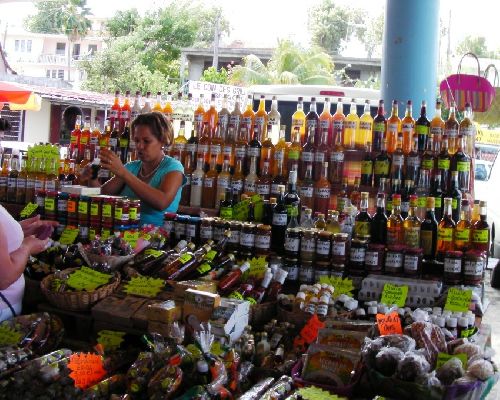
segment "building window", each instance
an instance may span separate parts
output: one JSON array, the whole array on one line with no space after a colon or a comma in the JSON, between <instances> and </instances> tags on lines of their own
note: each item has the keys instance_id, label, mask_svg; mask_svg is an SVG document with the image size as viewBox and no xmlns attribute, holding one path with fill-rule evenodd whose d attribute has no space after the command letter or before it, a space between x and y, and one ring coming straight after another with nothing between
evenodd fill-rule
<instances>
[{"instance_id":1,"label":"building window","mask_svg":"<svg viewBox=\"0 0 500 400\"><path fill-rule=\"evenodd\" d=\"M74 44L73 47L73 55L76 59L80 54L80 44Z\"/></svg>"},{"instance_id":2,"label":"building window","mask_svg":"<svg viewBox=\"0 0 500 400\"><path fill-rule=\"evenodd\" d=\"M90 55L94 55L97 51L97 45L93 44L89 45L88 46L88 52Z\"/></svg>"},{"instance_id":3,"label":"building window","mask_svg":"<svg viewBox=\"0 0 500 400\"><path fill-rule=\"evenodd\" d=\"M64 79L64 70L59 69L57 75L58 73L58 79Z\"/></svg>"},{"instance_id":4,"label":"building window","mask_svg":"<svg viewBox=\"0 0 500 400\"><path fill-rule=\"evenodd\" d=\"M56 78L57 70L52 70L51 73L51 78L55 79Z\"/></svg>"},{"instance_id":5,"label":"building window","mask_svg":"<svg viewBox=\"0 0 500 400\"><path fill-rule=\"evenodd\" d=\"M50 70L46 70L46 77L49 78L50 78L51 72Z\"/></svg>"},{"instance_id":6,"label":"building window","mask_svg":"<svg viewBox=\"0 0 500 400\"><path fill-rule=\"evenodd\" d=\"M21 40L20 43L21 44L20 49L21 52L25 52L25 44L26 44L25 40Z\"/></svg>"},{"instance_id":7,"label":"building window","mask_svg":"<svg viewBox=\"0 0 500 400\"><path fill-rule=\"evenodd\" d=\"M15 40L15 51L18 52L20 47L20 40Z\"/></svg>"},{"instance_id":8,"label":"building window","mask_svg":"<svg viewBox=\"0 0 500 400\"><path fill-rule=\"evenodd\" d=\"M29 53L31 53L32 45L32 40L27 40L26 45L26 51Z\"/></svg>"},{"instance_id":9,"label":"building window","mask_svg":"<svg viewBox=\"0 0 500 400\"><path fill-rule=\"evenodd\" d=\"M66 43L62 43L58 42L56 45L56 55L65 55L66 47Z\"/></svg>"}]
</instances>

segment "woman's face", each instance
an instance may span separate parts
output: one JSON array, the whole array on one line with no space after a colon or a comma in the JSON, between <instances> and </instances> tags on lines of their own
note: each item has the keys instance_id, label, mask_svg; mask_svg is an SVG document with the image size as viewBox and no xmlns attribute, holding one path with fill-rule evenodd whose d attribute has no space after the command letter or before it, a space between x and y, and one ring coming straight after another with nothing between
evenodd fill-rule
<instances>
[{"instance_id":1,"label":"woman's face","mask_svg":"<svg viewBox=\"0 0 500 400\"><path fill-rule=\"evenodd\" d=\"M134 140L136 145L137 155L140 160L144 162L150 162L158 160L161 157L163 157L163 144L153 135L149 126L143 125L139 125L135 127L133 140Z\"/></svg>"}]
</instances>

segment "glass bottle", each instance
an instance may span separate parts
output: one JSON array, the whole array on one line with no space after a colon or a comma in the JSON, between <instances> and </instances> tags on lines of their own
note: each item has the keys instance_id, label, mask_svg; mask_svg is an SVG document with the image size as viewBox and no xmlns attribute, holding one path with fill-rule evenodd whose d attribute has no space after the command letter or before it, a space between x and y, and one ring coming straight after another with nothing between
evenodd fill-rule
<instances>
[{"instance_id":1,"label":"glass bottle","mask_svg":"<svg viewBox=\"0 0 500 400\"><path fill-rule=\"evenodd\" d=\"M229 160L229 164L232 172L234 170L235 164L235 150L236 132L233 126L231 124L227 129L226 134L223 145L222 150L223 159L226 158Z\"/></svg>"},{"instance_id":2,"label":"glass bottle","mask_svg":"<svg viewBox=\"0 0 500 400\"><path fill-rule=\"evenodd\" d=\"M423 249L423 254L425 259L432 260L436 257L437 234L438 224L434 212L434 197L428 197L426 201L426 213L425 217L422 221L420 234L421 240L421 246Z\"/></svg>"},{"instance_id":3,"label":"glass bottle","mask_svg":"<svg viewBox=\"0 0 500 400\"><path fill-rule=\"evenodd\" d=\"M231 176L230 171L229 160L224 158L222 169L217 178L217 184L216 199L220 199L222 194L225 196L227 189L230 189L231 181ZM217 208L219 204L216 204Z\"/></svg>"},{"instance_id":4,"label":"glass bottle","mask_svg":"<svg viewBox=\"0 0 500 400\"><path fill-rule=\"evenodd\" d=\"M361 117L360 116L359 128L356 135L356 149L364 150L368 142L371 142L372 138L372 129L374 120L370 112L370 101L365 99L364 111Z\"/></svg>"},{"instance_id":5,"label":"glass bottle","mask_svg":"<svg viewBox=\"0 0 500 400\"><path fill-rule=\"evenodd\" d=\"M82 158L85 149L88 144L89 144L91 132L90 122L90 118L89 117L85 117L83 128L81 131L79 144L78 147L78 153ZM119 125L119 118L115 120L118 121L118 127Z\"/></svg>"},{"instance_id":6,"label":"glass bottle","mask_svg":"<svg viewBox=\"0 0 500 400\"><path fill-rule=\"evenodd\" d=\"M407 102L405 116L401 122L401 128L403 139L402 146L404 155L406 155L411 151L411 147L413 142L413 137L415 133L415 121L412 116L412 101L408 100Z\"/></svg>"},{"instance_id":7,"label":"glass bottle","mask_svg":"<svg viewBox=\"0 0 500 400\"><path fill-rule=\"evenodd\" d=\"M262 145L261 140L260 131L258 127L254 125L253 132L253 136L248 145L247 152L247 159L250 158L254 157L256 158L257 166L257 174L260 174L261 152Z\"/></svg>"},{"instance_id":8,"label":"glass bottle","mask_svg":"<svg viewBox=\"0 0 500 400\"><path fill-rule=\"evenodd\" d=\"M285 237L287 226L287 208L285 204L284 198L285 192L285 186L281 185L279 188L280 194L277 200L276 205L273 210L272 221L271 228L272 226L271 247L274 251L280 253L284 250L283 245L285 241Z\"/></svg>"},{"instance_id":9,"label":"glass bottle","mask_svg":"<svg viewBox=\"0 0 500 400\"><path fill-rule=\"evenodd\" d=\"M236 98L233 111L232 110L229 119L229 124L233 126L235 130L235 132L240 132L240 124L242 116L242 114L240 104L241 100L239 95L237 95Z\"/></svg>"},{"instance_id":10,"label":"glass bottle","mask_svg":"<svg viewBox=\"0 0 500 400\"><path fill-rule=\"evenodd\" d=\"M95 154L95 150L99 147L99 142L101 137L101 133L99 127L99 120L96 116L94 123L93 128L90 135L89 144L92 156L93 155Z\"/></svg>"},{"instance_id":11,"label":"glass bottle","mask_svg":"<svg viewBox=\"0 0 500 400\"><path fill-rule=\"evenodd\" d=\"M123 130L120 135L119 140L119 148L120 158L123 164L127 163L131 136L130 135L130 122L131 121L128 120L124 121L124 126Z\"/></svg>"},{"instance_id":12,"label":"glass bottle","mask_svg":"<svg viewBox=\"0 0 500 400\"><path fill-rule=\"evenodd\" d=\"M244 173L248 173L249 163L247 166L247 157L248 139L248 135L247 128L242 125L239 131L238 137L235 142L235 159L242 159L242 165Z\"/></svg>"},{"instance_id":13,"label":"glass bottle","mask_svg":"<svg viewBox=\"0 0 500 400\"><path fill-rule=\"evenodd\" d=\"M203 183L205 174L204 171L204 161L203 157L198 157L197 160L196 169L193 171L191 179L191 184L190 203L191 207L200 207L201 205L203 189Z\"/></svg>"},{"instance_id":14,"label":"glass bottle","mask_svg":"<svg viewBox=\"0 0 500 400\"><path fill-rule=\"evenodd\" d=\"M204 169L207 170L209 164L210 158L210 150L211 134L209 124L205 122L203 125L203 132L201 137L199 138L197 148L197 157L202 157L204 161Z\"/></svg>"},{"instance_id":15,"label":"glass bottle","mask_svg":"<svg viewBox=\"0 0 500 400\"><path fill-rule=\"evenodd\" d=\"M322 214L326 215L329 208L330 198L331 186L328 180L328 162L323 163L322 173L320 179L315 183L314 188L314 201L315 211Z\"/></svg>"},{"instance_id":16,"label":"glass bottle","mask_svg":"<svg viewBox=\"0 0 500 400\"><path fill-rule=\"evenodd\" d=\"M260 135L258 135L262 138L262 142L267 136L267 123L268 117L267 113L265 109L265 95L261 95L257 112L255 113L254 126L258 128L259 130ZM262 168L262 165L259 167Z\"/></svg>"},{"instance_id":17,"label":"glass bottle","mask_svg":"<svg viewBox=\"0 0 500 400\"><path fill-rule=\"evenodd\" d=\"M144 101L144 104L141 110L141 113L148 113L152 111L151 102L151 92L147 91L146 94Z\"/></svg>"},{"instance_id":18,"label":"glass bottle","mask_svg":"<svg viewBox=\"0 0 500 400\"><path fill-rule=\"evenodd\" d=\"M140 114L142 109L141 106L141 93L140 91L136 91L134 101L134 103L131 110L131 119L132 121Z\"/></svg>"},{"instance_id":19,"label":"glass bottle","mask_svg":"<svg viewBox=\"0 0 500 400\"><path fill-rule=\"evenodd\" d=\"M430 123L430 134L433 135L435 143L440 143L443 135L444 135L445 126L445 122L443 120L441 116L441 109L442 105L441 100L436 100L435 113L433 118Z\"/></svg>"},{"instance_id":20,"label":"glass bottle","mask_svg":"<svg viewBox=\"0 0 500 400\"><path fill-rule=\"evenodd\" d=\"M285 175L283 171L283 160L279 160L281 161L278 161L278 169L272 181L271 188L271 196L277 198L279 195L279 191L278 186L281 185L285 185L287 184L287 180Z\"/></svg>"},{"instance_id":21,"label":"glass bottle","mask_svg":"<svg viewBox=\"0 0 500 400\"><path fill-rule=\"evenodd\" d=\"M21 161L20 170L17 176L15 198L15 202L19 204L25 204L27 189L28 172L27 167L27 157L23 156L20 161Z\"/></svg>"},{"instance_id":22,"label":"glass bottle","mask_svg":"<svg viewBox=\"0 0 500 400\"><path fill-rule=\"evenodd\" d=\"M441 175L436 175L435 179L434 180L433 189L430 196L434 197L435 203L435 211L436 219L441 220L442 216L442 211L443 205L442 200L444 196L444 193L442 189L441 179Z\"/></svg>"},{"instance_id":23,"label":"glass bottle","mask_svg":"<svg viewBox=\"0 0 500 400\"><path fill-rule=\"evenodd\" d=\"M348 193L348 178L344 177L342 181L341 189L337 195L337 210L341 213L343 212L346 206L350 206L349 198Z\"/></svg>"},{"instance_id":24,"label":"glass bottle","mask_svg":"<svg viewBox=\"0 0 500 400\"><path fill-rule=\"evenodd\" d=\"M194 170L193 166L194 164L190 154L187 154L184 161L184 174L186 178L186 183L183 185L182 190L180 204L184 206L189 206L190 204L191 188L192 174Z\"/></svg>"},{"instance_id":25,"label":"glass bottle","mask_svg":"<svg viewBox=\"0 0 500 400\"><path fill-rule=\"evenodd\" d=\"M186 150L187 140L185 136L185 121L181 121L178 135L174 140L173 149L179 156L182 163L183 163L186 158ZM193 156L190 151L188 156L192 157Z\"/></svg>"},{"instance_id":26,"label":"glass bottle","mask_svg":"<svg viewBox=\"0 0 500 400\"><path fill-rule=\"evenodd\" d=\"M430 134L426 144L426 148L422 156L421 166L421 170L425 170L429 171L429 175L432 179L436 178L434 173L436 156L434 152L434 135Z\"/></svg>"},{"instance_id":27,"label":"glass bottle","mask_svg":"<svg viewBox=\"0 0 500 400\"><path fill-rule=\"evenodd\" d=\"M450 155L454 155L457 150L458 146L457 140L458 138L459 124L456 117L455 102L452 102L449 111L449 115L447 120L445 123L445 128L444 133L448 138L448 151Z\"/></svg>"},{"instance_id":28,"label":"glass bottle","mask_svg":"<svg viewBox=\"0 0 500 400\"><path fill-rule=\"evenodd\" d=\"M162 112L166 119L172 123L173 121L173 117L172 119L173 114L172 99L172 92L167 92L167 93L165 105L163 107L161 112ZM180 93L181 95L182 97L182 93ZM179 104L179 103L180 102L176 103Z\"/></svg>"},{"instance_id":29,"label":"glass bottle","mask_svg":"<svg viewBox=\"0 0 500 400\"><path fill-rule=\"evenodd\" d=\"M198 146L198 132L196 129L192 129L190 135L190 136L185 145L185 153L186 155L190 154L191 155L191 159L194 160L197 158Z\"/></svg>"},{"instance_id":30,"label":"glass bottle","mask_svg":"<svg viewBox=\"0 0 500 400\"><path fill-rule=\"evenodd\" d=\"M312 209L308 208L307 207L304 211L303 216L301 219L300 227L303 229L310 229L314 227L314 223L312 219Z\"/></svg>"},{"instance_id":31,"label":"glass bottle","mask_svg":"<svg viewBox=\"0 0 500 400\"><path fill-rule=\"evenodd\" d=\"M204 129L204 118L205 110L203 102L204 102L204 96L202 92L199 97L199 101L197 106L195 109L193 114L194 118L194 127L195 131L199 133L203 131Z\"/></svg>"},{"instance_id":32,"label":"glass bottle","mask_svg":"<svg viewBox=\"0 0 500 400\"><path fill-rule=\"evenodd\" d=\"M25 203L33 202L35 197L35 192L36 170L36 166L35 157L30 157L32 158L28 158L28 162L29 166L27 170L26 186L26 190ZM1 172L0 174L0 180L2 179Z\"/></svg>"},{"instance_id":33,"label":"glass bottle","mask_svg":"<svg viewBox=\"0 0 500 400\"><path fill-rule=\"evenodd\" d=\"M314 135L313 142L317 145L320 140L319 136L321 131L319 129L319 116L317 112L316 99L315 97L312 97L311 100L309 112L306 116L305 125L306 123L305 130L308 136L305 140L309 140L309 135Z\"/></svg>"},{"instance_id":34,"label":"glass bottle","mask_svg":"<svg viewBox=\"0 0 500 400\"><path fill-rule=\"evenodd\" d=\"M288 225L292 217L299 217L299 212L301 205L301 200L297 192L297 171L293 170L289 172L288 183L288 190L286 194L284 199L285 205L287 209L288 221Z\"/></svg>"},{"instance_id":35,"label":"glass bottle","mask_svg":"<svg viewBox=\"0 0 500 400\"><path fill-rule=\"evenodd\" d=\"M302 146L300 142L300 131L299 127L295 127L292 131L292 144L288 147L286 155L287 163L287 171L294 169L298 170L300 157L301 156Z\"/></svg>"},{"instance_id":36,"label":"glass bottle","mask_svg":"<svg viewBox=\"0 0 500 400\"><path fill-rule=\"evenodd\" d=\"M17 182L19 174L19 154L13 154L10 160L10 164L7 182L6 200L9 202L16 203L16 198Z\"/></svg>"},{"instance_id":37,"label":"glass bottle","mask_svg":"<svg viewBox=\"0 0 500 400\"><path fill-rule=\"evenodd\" d=\"M271 108L267 116L268 118L268 122L271 126L271 130L267 132L268 137L270 137L273 142L278 140L280 136L280 132L281 126L280 124L281 120L281 115L278 110L278 104L277 97L273 95L271 104Z\"/></svg>"},{"instance_id":38,"label":"glass bottle","mask_svg":"<svg viewBox=\"0 0 500 400\"><path fill-rule=\"evenodd\" d=\"M306 116L303 110L303 97L299 97L297 104L297 110L293 113L292 117L292 121L291 130L293 133L298 127L300 134L300 142L301 146L305 144L306 135L305 134L305 120Z\"/></svg>"},{"instance_id":39,"label":"glass bottle","mask_svg":"<svg viewBox=\"0 0 500 400\"><path fill-rule=\"evenodd\" d=\"M465 151L465 139L462 135L458 135L458 147L456 153L452 156L450 166L451 171L458 171L458 186L461 191L465 193L470 191L470 178L471 162L471 158Z\"/></svg>"},{"instance_id":40,"label":"glass bottle","mask_svg":"<svg viewBox=\"0 0 500 400\"><path fill-rule=\"evenodd\" d=\"M153 112L157 112L162 113L163 109L162 104L162 94L161 92L157 92L156 101L153 106L152 109Z\"/></svg>"},{"instance_id":41,"label":"glass bottle","mask_svg":"<svg viewBox=\"0 0 500 400\"><path fill-rule=\"evenodd\" d=\"M120 135L119 124L119 120L115 120L115 122L112 130L109 137L108 146L109 150L120 156L119 147L119 139ZM83 157L83 152L78 151L80 152L77 153L82 157ZM76 158L76 162L78 162L82 159Z\"/></svg>"},{"instance_id":42,"label":"glass bottle","mask_svg":"<svg viewBox=\"0 0 500 400\"><path fill-rule=\"evenodd\" d=\"M314 222L314 227L316 231L324 231L326 228L326 224L325 215L321 213L319 213L317 214L317 218Z\"/></svg>"},{"instance_id":43,"label":"glass bottle","mask_svg":"<svg viewBox=\"0 0 500 400\"><path fill-rule=\"evenodd\" d=\"M341 232L341 228L339 222L339 215L338 211L334 210L328 210L328 214L326 224L326 231L330 232L331 233L339 233Z\"/></svg>"},{"instance_id":44,"label":"glass bottle","mask_svg":"<svg viewBox=\"0 0 500 400\"><path fill-rule=\"evenodd\" d=\"M285 126L281 126L279 129L279 137L277 143L274 148L274 164L273 162L274 168L273 175L277 175L278 164L280 161L282 162L283 174L286 175L288 171L287 168L287 158L286 160L287 145L285 137Z\"/></svg>"},{"instance_id":45,"label":"glass bottle","mask_svg":"<svg viewBox=\"0 0 500 400\"><path fill-rule=\"evenodd\" d=\"M475 137L476 131L475 126L472 120L472 111L471 104L467 102L465 105L465 109L463 114L463 118L461 122L459 128L459 134L463 136L465 140L465 144L463 147L464 151L470 156L473 157L475 152Z\"/></svg>"},{"instance_id":46,"label":"glass bottle","mask_svg":"<svg viewBox=\"0 0 500 400\"><path fill-rule=\"evenodd\" d=\"M218 205L219 210L220 210L219 214L220 218L228 220L233 220L233 204L231 191L229 187L225 187L224 192L218 192L220 201Z\"/></svg>"},{"instance_id":47,"label":"glass bottle","mask_svg":"<svg viewBox=\"0 0 500 400\"><path fill-rule=\"evenodd\" d=\"M452 198L452 216L454 221L458 221L460 216L460 210L461 206L462 194L459 188L458 177L458 171L452 171L451 176L451 181L449 190L446 194L446 197Z\"/></svg>"},{"instance_id":48,"label":"glass bottle","mask_svg":"<svg viewBox=\"0 0 500 400\"><path fill-rule=\"evenodd\" d=\"M215 130L217 126L218 120L218 113L216 109L215 100L215 93L212 93L211 96L209 109L204 113L203 117L203 121L204 123L208 123L210 130L212 134Z\"/></svg>"},{"instance_id":49,"label":"glass bottle","mask_svg":"<svg viewBox=\"0 0 500 400\"><path fill-rule=\"evenodd\" d=\"M390 175L391 179L397 179L402 180L404 179L403 172L404 167L405 163L405 157L403 149L403 137L402 133L399 133L396 148L392 154L391 171Z\"/></svg>"},{"instance_id":50,"label":"glass bottle","mask_svg":"<svg viewBox=\"0 0 500 400\"><path fill-rule=\"evenodd\" d=\"M328 128L321 128L322 130L321 135L320 142L315 151L314 156L314 179L317 180L320 178L321 172L321 167L323 162L327 161L330 153L330 149L328 145Z\"/></svg>"},{"instance_id":51,"label":"glass bottle","mask_svg":"<svg viewBox=\"0 0 500 400\"><path fill-rule=\"evenodd\" d=\"M237 201L240 201L241 194L243 193L244 180L243 165L243 161L240 157L236 159L236 164L234 173L231 180L231 188L233 195L237 197Z\"/></svg>"},{"instance_id":52,"label":"glass bottle","mask_svg":"<svg viewBox=\"0 0 500 400\"><path fill-rule=\"evenodd\" d=\"M421 162L420 155L418 151L418 138L415 134L413 138L412 148L410 152L406 157L405 179L409 179L415 182L418 181L419 173Z\"/></svg>"},{"instance_id":53,"label":"glass bottle","mask_svg":"<svg viewBox=\"0 0 500 400\"><path fill-rule=\"evenodd\" d=\"M272 180L272 176L270 172L269 160L264 160L264 165L259 178L256 183L256 188L257 194L261 195L261 198L265 200L269 200L270 196Z\"/></svg>"},{"instance_id":54,"label":"glass bottle","mask_svg":"<svg viewBox=\"0 0 500 400\"><path fill-rule=\"evenodd\" d=\"M396 178L391 180L391 184L390 193L386 198L386 212L388 216L388 217L392 214L393 204L392 200L394 194L401 194L401 180Z\"/></svg>"},{"instance_id":55,"label":"glass bottle","mask_svg":"<svg viewBox=\"0 0 500 400\"><path fill-rule=\"evenodd\" d=\"M436 174L441 174L441 180L443 191L447 192L449 188L450 180L450 170L451 158L449 154L448 147L448 139L447 135L443 135L441 142L441 150L437 157L437 165Z\"/></svg>"},{"instance_id":56,"label":"glass bottle","mask_svg":"<svg viewBox=\"0 0 500 400\"><path fill-rule=\"evenodd\" d=\"M372 219L368 212L369 192L362 192L359 207L360 211L355 219L354 232L354 238L365 240L370 240L370 238Z\"/></svg>"},{"instance_id":57,"label":"glass bottle","mask_svg":"<svg viewBox=\"0 0 500 400\"><path fill-rule=\"evenodd\" d=\"M386 134L385 138L387 139L387 153L392 154L396 148L398 135L401 130L401 120L398 116L398 100L393 100L392 104L392 108L391 115L387 121L387 127Z\"/></svg>"},{"instance_id":58,"label":"glass bottle","mask_svg":"<svg viewBox=\"0 0 500 400\"><path fill-rule=\"evenodd\" d=\"M397 194L393 194L392 199L392 212L390 216L387 221L387 245L400 245L404 244L404 230L403 226L404 222L401 216L401 195Z\"/></svg>"},{"instance_id":59,"label":"glass bottle","mask_svg":"<svg viewBox=\"0 0 500 400\"><path fill-rule=\"evenodd\" d=\"M218 176L216 160L217 162L217 158L214 154L211 158L209 171L207 172L203 181L203 190L201 206L204 208L215 208L217 184L217 174Z\"/></svg>"},{"instance_id":60,"label":"glass bottle","mask_svg":"<svg viewBox=\"0 0 500 400\"><path fill-rule=\"evenodd\" d=\"M248 95L245 110L242 115L240 124L246 127L248 133L249 132L253 132L253 129L255 117L255 113L253 110L253 102L252 95Z\"/></svg>"},{"instance_id":61,"label":"glass bottle","mask_svg":"<svg viewBox=\"0 0 500 400\"><path fill-rule=\"evenodd\" d=\"M423 219L427 210L427 199L430 195L430 183L429 174L427 170L421 170L418 184L416 188L417 202L417 218Z\"/></svg>"},{"instance_id":62,"label":"glass bottle","mask_svg":"<svg viewBox=\"0 0 500 400\"><path fill-rule=\"evenodd\" d=\"M372 150L377 152L381 151L383 138L384 139L386 136L387 122L385 117L384 102L383 100L379 100L379 106L378 104L377 114L373 121L372 144Z\"/></svg>"},{"instance_id":63,"label":"glass bottle","mask_svg":"<svg viewBox=\"0 0 500 400\"><path fill-rule=\"evenodd\" d=\"M228 109L228 98L227 94L224 94L222 100L221 109L218 113L218 121L221 131L221 135L224 140L226 140L226 137L229 125L229 119L230 113Z\"/></svg>"},{"instance_id":64,"label":"glass bottle","mask_svg":"<svg viewBox=\"0 0 500 400\"><path fill-rule=\"evenodd\" d=\"M333 133L331 107L330 98L326 97L323 104L323 110L319 117L319 128L322 133L326 129L328 133L327 136L327 144L329 148L333 143L332 137Z\"/></svg>"},{"instance_id":65,"label":"glass bottle","mask_svg":"<svg viewBox=\"0 0 500 400\"><path fill-rule=\"evenodd\" d=\"M480 214L480 218L474 222L472 226L471 237L471 246L474 250L488 253L490 249L490 229L489 225L487 221L487 201L480 201L479 204Z\"/></svg>"},{"instance_id":66,"label":"glass bottle","mask_svg":"<svg viewBox=\"0 0 500 400\"><path fill-rule=\"evenodd\" d=\"M382 141L382 145L380 153L375 157L374 162L374 186L377 187L380 185L380 178L389 178L389 176L391 161L387 153L387 142L385 139Z\"/></svg>"},{"instance_id":67,"label":"glass bottle","mask_svg":"<svg viewBox=\"0 0 500 400\"><path fill-rule=\"evenodd\" d=\"M45 160L42 158L37 158L39 159L35 159L36 167L35 184L34 189L35 187L35 194L37 193L36 192L41 190L45 190L45 182L46 178L45 167ZM8 171L9 163L10 159L9 158L6 165L7 166L2 168L2 175L5 168L6 168L7 172L6 176L8 176ZM5 165L5 161L6 157L4 154L4 167ZM75 179L76 181L76 176Z\"/></svg>"},{"instance_id":68,"label":"glass bottle","mask_svg":"<svg viewBox=\"0 0 500 400\"><path fill-rule=\"evenodd\" d=\"M314 165L314 157L315 147L314 143L315 137L315 132L310 125L310 131L307 136L306 143L303 145L300 158L299 171L299 178L302 179L304 178L306 168L309 164L313 165L313 176L315 176Z\"/></svg>"},{"instance_id":69,"label":"glass bottle","mask_svg":"<svg viewBox=\"0 0 500 400\"><path fill-rule=\"evenodd\" d=\"M223 159L222 151L224 144L224 140L222 136L222 130L219 124L217 122L217 126L215 130L215 134L213 136L210 141L210 149L209 147L210 155L211 159L214 155L216 158L216 164L218 169L222 165Z\"/></svg>"},{"instance_id":70,"label":"glass bottle","mask_svg":"<svg viewBox=\"0 0 500 400\"><path fill-rule=\"evenodd\" d=\"M335 144L330 155L330 166L329 177L332 184L340 184L343 178L344 162L344 157L343 136L343 129L337 128L335 139Z\"/></svg>"},{"instance_id":71,"label":"glass bottle","mask_svg":"<svg viewBox=\"0 0 500 400\"><path fill-rule=\"evenodd\" d=\"M385 245L387 241L387 223L388 219L385 210L385 194L380 192L377 196L377 207L376 212L372 219L370 231L371 241L372 243L381 244Z\"/></svg>"},{"instance_id":72,"label":"glass bottle","mask_svg":"<svg viewBox=\"0 0 500 400\"><path fill-rule=\"evenodd\" d=\"M114 126L115 121L119 120L121 108L120 105L119 94L120 96L120 91L116 90L115 93L114 101L110 111L110 118L112 126Z\"/></svg>"},{"instance_id":73,"label":"glass bottle","mask_svg":"<svg viewBox=\"0 0 500 400\"><path fill-rule=\"evenodd\" d=\"M415 193L413 193L413 189L414 181L409 179L405 179L403 187L402 189L402 193L401 214L403 218L406 218L408 215L410 204L410 196ZM418 195L417 198L418 200Z\"/></svg>"},{"instance_id":74,"label":"glass bottle","mask_svg":"<svg viewBox=\"0 0 500 400\"><path fill-rule=\"evenodd\" d=\"M269 123L261 136L262 140L262 144L260 158L260 162L261 164L260 169L262 170L265 160L268 160L269 165L271 176L274 170L274 163L273 165L274 158L274 154L275 148L268 134L271 131L272 127Z\"/></svg>"},{"instance_id":75,"label":"glass bottle","mask_svg":"<svg viewBox=\"0 0 500 400\"><path fill-rule=\"evenodd\" d=\"M250 162L250 170L249 174L245 177L244 188L244 193L250 195L256 194L256 185L258 178L256 171L257 160L255 157L251 157Z\"/></svg>"},{"instance_id":76,"label":"glass bottle","mask_svg":"<svg viewBox=\"0 0 500 400\"><path fill-rule=\"evenodd\" d=\"M337 100L336 112L332 117L332 126L333 134L331 140L330 145L333 145L333 143L337 143L337 139L340 135L340 144L343 145L344 131L344 126L345 116L343 112L343 105L342 98L339 97Z\"/></svg>"},{"instance_id":77,"label":"glass bottle","mask_svg":"<svg viewBox=\"0 0 500 400\"><path fill-rule=\"evenodd\" d=\"M343 144L346 149L354 149L356 142L356 133L359 129L359 124L360 120L357 114L357 109L355 99L351 100L350 110L349 114L345 117L344 124L344 140Z\"/></svg>"},{"instance_id":78,"label":"glass bottle","mask_svg":"<svg viewBox=\"0 0 500 400\"><path fill-rule=\"evenodd\" d=\"M302 205L313 210L314 206L314 181L312 175L312 165L308 165L306 169L305 177L300 184L300 198L302 202Z\"/></svg>"},{"instance_id":79,"label":"glass bottle","mask_svg":"<svg viewBox=\"0 0 500 400\"><path fill-rule=\"evenodd\" d=\"M460 218L456 225L454 238L455 242L455 249L464 252L469 250L471 242L471 229L472 225L469 218L470 212L469 201L465 199L461 203L461 207Z\"/></svg>"},{"instance_id":80,"label":"glass bottle","mask_svg":"<svg viewBox=\"0 0 500 400\"><path fill-rule=\"evenodd\" d=\"M420 248L420 237L421 221L416 214L417 210L417 195L410 195L410 204L408 214L404 221L404 244L409 248Z\"/></svg>"},{"instance_id":81,"label":"glass bottle","mask_svg":"<svg viewBox=\"0 0 500 400\"><path fill-rule=\"evenodd\" d=\"M351 205L352 205L358 208L360 207L361 194L360 189L360 177L355 177L353 189L350 194L349 197Z\"/></svg>"},{"instance_id":82,"label":"glass bottle","mask_svg":"<svg viewBox=\"0 0 500 400\"><path fill-rule=\"evenodd\" d=\"M444 261L445 252L454 250L454 231L456 224L452 217L452 199L447 197L444 200L444 210L443 217L438 225L437 240L437 259L440 261Z\"/></svg>"},{"instance_id":83,"label":"glass bottle","mask_svg":"<svg viewBox=\"0 0 500 400\"><path fill-rule=\"evenodd\" d=\"M418 141L418 151L423 152L426 148L427 139L428 139L430 131L430 122L427 118L426 113L426 102L422 100L421 107L420 116L415 123L415 130L417 135Z\"/></svg>"},{"instance_id":84,"label":"glass bottle","mask_svg":"<svg viewBox=\"0 0 500 400\"><path fill-rule=\"evenodd\" d=\"M364 156L361 162L361 179L360 184L364 186L372 186L373 176L373 161L371 157L371 143L367 141L364 151Z\"/></svg>"}]
</instances>

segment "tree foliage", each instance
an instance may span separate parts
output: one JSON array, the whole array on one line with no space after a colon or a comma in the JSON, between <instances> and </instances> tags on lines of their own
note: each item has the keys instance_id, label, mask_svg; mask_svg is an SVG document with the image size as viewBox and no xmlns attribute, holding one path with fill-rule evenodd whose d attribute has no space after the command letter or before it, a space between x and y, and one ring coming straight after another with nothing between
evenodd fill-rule
<instances>
[{"instance_id":1,"label":"tree foliage","mask_svg":"<svg viewBox=\"0 0 500 400\"><path fill-rule=\"evenodd\" d=\"M116 12L114 16L107 21L105 25L106 27L107 33L111 38L115 38L127 35L131 33L139 26L140 22L140 16L136 7L128 10L120 10Z\"/></svg>"},{"instance_id":2,"label":"tree foliage","mask_svg":"<svg viewBox=\"0 0 500 400\"><path fill-rule=\"evenodd\" d=\"M366 30L363 32L359 32L362 34L359 38L361 42L362 42L367 53L367 58L372 58L373 54L378 46L382 44L384 28L384 14L380 14L366 21Z\"/></svg>"},{"instance_id":3,"label":"tree foliage","mask_svg":"<svg viewBox=\"0 0 500 400\"><path fill-rule=\"evenodd\" d=\"M491 57L492 53L488 49L486 43L486 38L481 36L476 36L468 35L461 41L457 47L456 51L458 55L462 55L468 52L472 52L479 57Z\"/></svg>"},{"instance_id":4,"label":"tree foliage","mask_svg":"<svg viewBox=\"0 0 500 400\"><path fill-rule=\"evenodd\" d=\"M222 84L227 84L228 82L228 74L227 70L223 67L218 71L215 67L212 66L203 71L202 78L201 76L200 80L203 81Z\"/></svg>"}]
</instances>

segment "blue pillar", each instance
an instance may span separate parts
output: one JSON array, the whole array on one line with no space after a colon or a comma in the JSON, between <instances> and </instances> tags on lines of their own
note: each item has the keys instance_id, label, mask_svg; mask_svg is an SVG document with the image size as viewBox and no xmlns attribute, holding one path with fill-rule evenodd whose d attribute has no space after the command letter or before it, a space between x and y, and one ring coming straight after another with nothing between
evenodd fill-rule
<instances>
[{"instance_id":1,"label":"blue pillar","mask_svg":"<svg viewBox=\"0 0 500 400\"><path fill-rule=\"evenodd\" d=\"M382 61L381 93L389 113L392 100L398 100L400 118L404 115L406 100L413 100L413 117L419 116L421 100L425 100L427 104L427 113L429 120L432 116L436 97L438 90L437 74L438 64L439 38L439 0L387 0L386 6Z\"/></svg>"}]
</instances>

